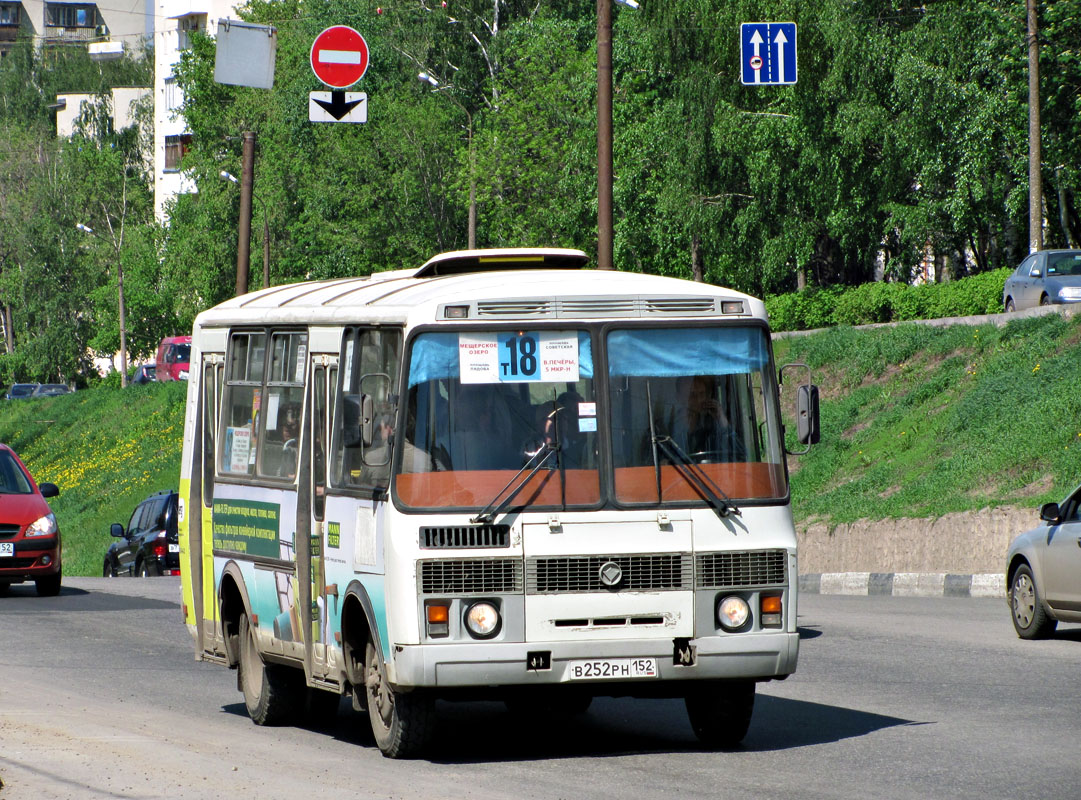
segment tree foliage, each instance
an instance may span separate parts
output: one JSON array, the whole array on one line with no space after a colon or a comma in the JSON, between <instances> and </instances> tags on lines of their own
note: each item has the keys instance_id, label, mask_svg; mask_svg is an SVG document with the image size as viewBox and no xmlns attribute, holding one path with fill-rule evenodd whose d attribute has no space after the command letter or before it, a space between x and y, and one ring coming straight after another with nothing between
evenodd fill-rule
<instances>
[{"instance_id":1,"label":"tree foliage","mask_svg":"<svg viewBox=\"0 0 1081 800\"><path fill-rule=\"evenodd\" d=\"M94 66L77 50L15 48L0 64L0 297L13 316L7 325L7 376L84 375L87 349L108 353L117 346L116 273L124 268L132 354L146 353L161 334L186 329L199 311L232 295L235 286L239 192L220 172L240 176L243 134L256 135L250 288L261 285L265 220L272 283L359 274L416 265L437 252L466 247L470 203L475 202L478 246L546 245L596 249L596 23L594 3L580 0L389 0L385 6L334 0L249 0L241 16L277 28L275 87L267 91L214 82L215 40L197 34L175 70L193 143L182 165L199 191L174 199L164 228L151 219L148 178L137 156L149 129L118 135L89 119L70 146L53 141L48 106L59 89L103 94L107 86L149 82L149 59ZM939 279L981 274L1018 263L1028 239L1027 36L1024 4L999 0L822 2L813 6L782 0L712 4L699 0L651 0L637 10L614 6L614 246L616 268L702 279L768 297L807 285L824 289L882 281L910 282L932 260ZM1081 246L1081 0L1047 0L1039 5L1045 246ZM309 69L310 46L318 32L332 24L348 24L364 33L370 48L369 72L353 90L368 93L367 124L310 124L307 94L323 88ZM740 22L790 20L798 26L799 82L792 87L741 85ZM58 270L80 302L36 296ZM101 238L73 234L76 221L91 225Z\"/></svg>"}]
</instances>

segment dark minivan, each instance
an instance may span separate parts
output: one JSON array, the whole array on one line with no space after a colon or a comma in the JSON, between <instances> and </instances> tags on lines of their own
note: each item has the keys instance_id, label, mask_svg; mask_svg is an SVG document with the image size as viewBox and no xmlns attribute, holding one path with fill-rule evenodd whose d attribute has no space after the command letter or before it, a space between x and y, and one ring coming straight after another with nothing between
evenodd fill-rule
<instances>
[{"instance_id":1,"label":"dark minivan","mask_svg":"<svg viewBox=\"0 0 1081 800\"><path fill-rule=\"evenodd\" d=\"M111 525L111 535L116 538L106 553L103 566L103 577L127 575L144 577L166 575L179 575L178 510L178 492L166 490L153 494L140 503L133 513L126 529L119 522Z\"/></svg>"}]
</instances>

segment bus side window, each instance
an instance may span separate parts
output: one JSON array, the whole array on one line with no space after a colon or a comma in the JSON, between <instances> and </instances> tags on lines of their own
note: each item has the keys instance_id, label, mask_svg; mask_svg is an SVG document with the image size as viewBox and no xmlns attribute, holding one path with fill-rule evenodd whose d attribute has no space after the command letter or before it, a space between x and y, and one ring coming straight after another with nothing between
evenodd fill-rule
<instances>
[{"instance_id":1,"label":"bus side window","mask_svg":"<svg viewBox=\"0 0 1081 800\"><path fill-rule=\"evenodd\" d=\"M218 450L220 458L219 467L221 474L251 474L256 452L255 444L262 395L261 391L265 353L265 334L261 332L239 332L232 335L230 341L229 366L223 411L226 420L221 445Z\"/></svg>"},{"instance_id":2,"label":"bus side window","mask_svg":"<svg viewBox=\"0 0 1081 800\"><path fill-rule=\"evenodd\" d=\"M307 360L307 334L299 332L274 332L271 337L271 347L263 402L262 425L258 464L260 477L293 479L297 468Z\"/></svg>"}]
</instances>

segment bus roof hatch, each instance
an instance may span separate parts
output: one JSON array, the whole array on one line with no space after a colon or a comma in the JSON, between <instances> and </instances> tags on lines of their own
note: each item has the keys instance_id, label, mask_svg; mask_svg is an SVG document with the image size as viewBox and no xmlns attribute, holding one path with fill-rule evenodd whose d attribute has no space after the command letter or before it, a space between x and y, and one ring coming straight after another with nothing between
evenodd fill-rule
<instances>
[{"instance_id":1,"label":"bus roof hatch","mask_svg":"<svg viewBox=\"0 0 1081 800\"><path fill-rule=\"evenodd\" d=\"M480 272L529 269L581 269L589 263L589 257L582 250L555 248L507 248L501 249L466 250L443 253L432 258L414 273L414 277L433 277Z\"/></svg>"}]
</instances>

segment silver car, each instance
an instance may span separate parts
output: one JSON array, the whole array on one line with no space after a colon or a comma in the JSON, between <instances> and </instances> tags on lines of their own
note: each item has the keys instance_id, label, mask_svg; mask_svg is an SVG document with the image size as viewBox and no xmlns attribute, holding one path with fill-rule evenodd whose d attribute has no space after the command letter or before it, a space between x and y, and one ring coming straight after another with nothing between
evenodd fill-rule
<instances>
[{"instance_id":1,"label":"silver car","mask_svg":"<svg viewBox=\"0 0 1081 800\"><path fill-rule=\"evenodd\" d=\"M1081 485L1063 503L1047 503L1040 508L1040 519L1047 523L1014 538L1008 551L1006 575L1007 595L1015 628L1020 637L1026 639L1044 638L1054 631L1059 622L1081 622Z\"/></svg>"},{"instance_id":2,"label":"silver car","mask_svg":"<svg viewBox=\"0 0 1081 800\"><path fill-rule=\"evenodd\" d=\"M1081 302L1081 250L1045 250L1029 255L1005 281L1003 296L1004 310L1008 312L1044 305Z\"/></svg>"}]
</instances>

